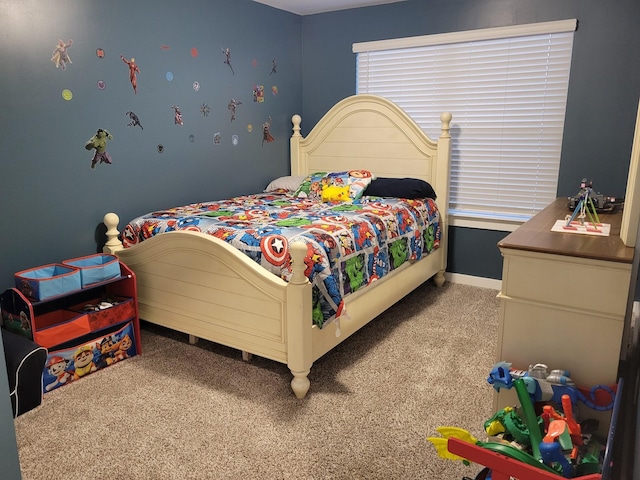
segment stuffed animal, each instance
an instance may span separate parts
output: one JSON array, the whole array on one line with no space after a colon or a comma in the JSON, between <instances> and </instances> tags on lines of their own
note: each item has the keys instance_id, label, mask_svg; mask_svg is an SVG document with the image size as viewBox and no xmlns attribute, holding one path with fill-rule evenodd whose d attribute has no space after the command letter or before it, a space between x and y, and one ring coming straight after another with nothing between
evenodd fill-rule
<instances>
[{"instance_id":1,"label":"stuffed animal","mask_svg":"<svg viewBox=\"0 0 640 480\"><path fill-rule=\"evenodd\" d=\"M349 196L349 186L340 186L333 185L329 186L325 186L322 191L322 202L346 202L351 200Z\"/></svg>"}]
</instances>

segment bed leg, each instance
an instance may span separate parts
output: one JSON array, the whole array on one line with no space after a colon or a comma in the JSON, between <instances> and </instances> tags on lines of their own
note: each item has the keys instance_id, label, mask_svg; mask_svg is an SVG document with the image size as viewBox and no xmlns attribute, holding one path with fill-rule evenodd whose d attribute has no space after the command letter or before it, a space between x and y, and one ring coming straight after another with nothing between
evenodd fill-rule
<instances>
[{"instance_id":1,"label":"bed leg","mask_svg":"<svg viewBox=\"0 0 640 480\"><path fill-rule=\"evenodd\" d=\"M437 272L433 278L434 282L437 287L441 287L445 282L444 270L440 270L442 271Z\"/></svg>"},{"instance_id":2,"label":"bed leg","mask_svg":"<svg viewBox=\"0 0 640 480\"><path fill-rule=\"evenodd\" d=\"M189 335L189 344L193 345L197 344L197 343L199 339L197 336L190 334Z\"/></svg>"},{"instance_id":3,"label":"bed leg","mask_svg":"<svg viewBox=\"0 0 640 480\"><path fill-rule=\"evenodd\" d=\"M252 354L248 352L244 351L242 351L242 357L243 361L248 362L250 362L252 358Z\"/></svg>"},{"instance_id":4,"label":"bed leg","mask_svg":"<svg viewBox=\"0 0 640 480\"><path fill-rule=\"evenodd\" d=\"M298 399L303 399L306 395L310 387L310 382L307 377L310 371L311 370L307 370L302 372L297 372L291 371L294 377L291 382L291 386L293 391L295 395Z\"/></svg>"}]
</instances>

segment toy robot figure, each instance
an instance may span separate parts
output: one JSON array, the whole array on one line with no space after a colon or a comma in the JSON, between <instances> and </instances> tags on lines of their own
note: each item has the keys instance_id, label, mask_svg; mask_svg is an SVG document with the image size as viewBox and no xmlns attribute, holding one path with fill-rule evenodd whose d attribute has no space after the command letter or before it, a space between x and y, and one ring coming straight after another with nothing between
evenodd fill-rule
<instances>
[{"instance_id":1,"label":"toy robot figure","mask_svg":"<svg viewBox=\"0 0 640 480\"><path fill-rule=\"evenodd\" d=\"M592 226L597 230L597 224L599 220L593 200L592 182L587 183L587 179L583 179L581 183L581 189L578 195L578 202L572 215L567 215L566 227L570 226L572 221L577 217L581 225L585 225L585 219L588 215L591 221Z\"/></svg>"},{"instance_id":2,"label":"toy robot figure","mask_svg":"<svg viewBox=\"0 0 640 480\"><path fill-rule=\"evenodd\" d=\"M137 94L137 74L140 73L140 70L136 63L133 57L128 61L123 55L120 55L121 60L128 65L129 69L129 78L135 94Z\"/></svg>"},{"instance_id":3,"label":"toy robot figure","mask_svg":"<svg viewBox=\"0 0 640 480\"><path fill-rule=\"evenodd\" d=\"M72 46L74 40L70 40L66 43L60 39L54 50L51 58L51 62L55 64L56 68L66 69L66 65L67 63L71 64L72 62L68 54L67 49Z\"/></svg>"},{"instance_id":4,"label":"toy robot figure","mask_svg":"<svg viewBox=\"0 0 640 480\"><path fill-rule=\"evenodd\" d=\"M574 210L577 208L581 200L592 205L597 212L607 212L624 203L624 198L619 198L608 196L597 193L593 190L593 182L583 178L580 184L580 191L574 196L568 198L568 208Z\"/></svg>"},{"instance_id":5,"label":"toy robot figure","mask_svg":"<svg viewBox=\"0 0 640 480\"><path fill-rule=\"evenodd\" d=\"M102 163L113 164L109 154L106 150L107 139L113 139L112 135L104 129L98 129L96 134L86 142L85 149L90 150L95 149L95 153L92 159L91 167L93 170L98 162Z\"/></svg>"}]
</instances>

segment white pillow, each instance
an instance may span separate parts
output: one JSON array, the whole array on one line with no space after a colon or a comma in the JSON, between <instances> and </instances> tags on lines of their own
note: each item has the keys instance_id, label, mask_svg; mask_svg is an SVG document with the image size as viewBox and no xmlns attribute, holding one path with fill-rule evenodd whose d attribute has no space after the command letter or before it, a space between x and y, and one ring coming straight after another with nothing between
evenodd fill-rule
<instances>
[{"instance_id":1,"label":"white pillow","mask_svg":"<svg viewBox=\"0 0 640 480\"><path fill-rule=\"evenodd\" d=\"M271 192L275 191L279 189L283 189L293 191L297 189L305 178L305 176L284 176L273 180L269 184L264 190L265 193Z\"/></svg>"}]
</instances>

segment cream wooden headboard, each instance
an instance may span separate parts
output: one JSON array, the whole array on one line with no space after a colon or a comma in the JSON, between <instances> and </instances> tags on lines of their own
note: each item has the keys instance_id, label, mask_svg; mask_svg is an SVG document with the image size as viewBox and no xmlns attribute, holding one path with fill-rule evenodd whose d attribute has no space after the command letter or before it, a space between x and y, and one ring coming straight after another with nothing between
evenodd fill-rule
<instances>
[{"instance_id":1,"label":"cream wooden headboard","mask_svg":"<svg viewBox=\"0 0 640 480\"><path fill-rule=\"evenodd\" d=\"M291 148L291 175L305 175L318 171L337 171L355 169L369 170L378 177L419 178L427 181L433 186L438 196L438 207L445 216L448 205L449 171L451 144L450 131L451 114L445 111L441 116L441 134L437 141L429 138L405 112L392 102L382 97L368 94L360 94L346 98L332 107L305 138L300 135L301 116L297 115L292 116L293 134L290 140Z\"/></svg>"}]
</instances>

